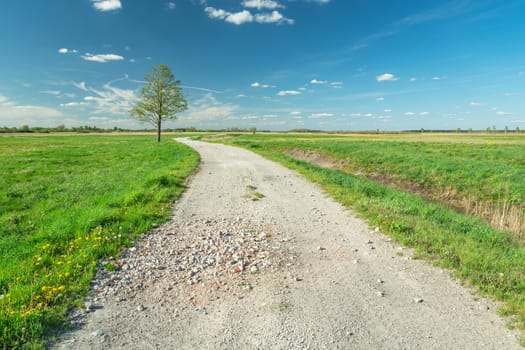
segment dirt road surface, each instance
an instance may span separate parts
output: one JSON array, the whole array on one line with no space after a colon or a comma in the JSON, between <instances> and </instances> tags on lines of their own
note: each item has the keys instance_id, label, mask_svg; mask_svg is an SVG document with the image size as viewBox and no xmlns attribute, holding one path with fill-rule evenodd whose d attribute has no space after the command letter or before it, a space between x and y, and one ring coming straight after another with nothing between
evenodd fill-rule
<instances>
[{"instance_id":1,"label":"dirt road surface","mask_svg":"<svg viewBox=\"0 0 525 350\"><path fill-rule=\"evenodd\" d=\"M200 170L190 181L186 192L175 205L173 219L146 236L116 262L117 271L99 274L94 284L94 295L76 319L81 321L78 329L65 335L56 348L63 349L411 349L519 349L516 333L506 328L504 320L495 315L495 305L486 300L477 298L450 277L450 273L418 260L412 260L410 250L401 247L329 198L317 187L291 171L246 150L189 140L181 140L201 153Z\"/></svg>"}]
</instances>

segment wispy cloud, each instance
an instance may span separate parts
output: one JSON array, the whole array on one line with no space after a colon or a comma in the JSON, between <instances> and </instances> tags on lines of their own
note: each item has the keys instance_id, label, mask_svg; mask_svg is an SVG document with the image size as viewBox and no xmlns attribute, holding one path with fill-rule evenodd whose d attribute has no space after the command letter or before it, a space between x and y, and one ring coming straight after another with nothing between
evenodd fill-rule
<instances>
[{"instance_id":1,"label":"wispy cloud","mask_svg":"<svg viewBox=\"0 0 525 350\"><path fill-rule=\"evenodd\" d=\"M408 28L412 26L434 21L457 17L474 11L484 6L488 2L484 1L464 0L449 0L436 7L423 11L411 14L393 22L385 29L364 37L355 43L350 49L354 51L363 49L370 46L376 42L382 39L397 35Z\"/></svg>"},{"instance_id":2,"label":"wispy cloud","mask_svg":"<svg viewBox=\"0 0 525 350\"><path fill-rule=\"evenodd\" d=\"M72 101L67 107L84 106L93 107L93 114L101 114L124 115L129 113L137 99L137 96L134 89L124 89L113 86L114 83L125 80L128 81L128 77L113 80L104 84L102 89L97 89L87 86L85 82L73 83L74 86L89 94L82 99L82 101Z\"/></svg>"},{"instance_id":3,"label":"wispy cloud","mask_svg":"<svg viewBox=\"0 0 525 350\"><path fill-rule=\"evenodd\" d=\"M96 10L103 11L103 12L117 10L122 8L122 5L120 0L92 0L93 5Z\"/></svg>"},{"instance_id":4,"label":"wispy cloud","mask_svg":"<svg viewBox=\"0 0 525 350\"><path fill-rule=\"evenodd\" d=\"M323 5L323 4L327 4L332 0L307 0L305 1L310 2L317 3Z\"/></svg>"},{"instance_id":5,"label":"wispy cloud","mask_svg":"<svg viewBox=\"0 0 525 350\"><path fill-rule=\"evenodd\" d=\"M335 115L331 113L314 113L310 115L311 120L312 119L317 119L333 117Z\"/></svg>"},{"instance_id":6,"label":"wispy cloud","mask_svg":"<svg viewBox=\"0 0 525 350\"><path fill-rule=\"evenodd\" d=\"M189 104L189 108L184 114L184 120L188 120L192 124L197 124L202 125L202 123L210 122L214 121L219 123L233 116L237 113L239 106L232 104L228 104L218 101L211 92L203 97Z\"/></svg>"},{"instance_id":7,"label":"wispy cloud","mask_svg":"<svg viewBox=\"0 0 525 350\"><path fill-rule=\"evenodd\" d=\"M378 82L391 81L395 81L399 79L393 74L389 73L385 73L381 75L378 75L376 78L376 79Z\"/></svg>"},{"instance_id":8,"label":"wispy cloud","mask_svg":"<svg viewBox=\"0 0 525 350\"><path fill-rule=\"evenodd\" d=\"M169 10L174 10L176 8L176 4L175 3L170 1L171 2L166 3L168 4L166 5Z\"/></svg>"},{"instance_id":9,"label":"wispy cloud","mask_svg":"<svg viewBox=\"0 0 525 350\"><path fill-rule=\"evenodd\" d=\"M207 92L216 93L220 94L224 92L208 88L192 86L184 85L180 85L180 87L184 89L188 89L202 91ZM130 81L132 81L131 79ZM145 83L144 81L143 83Z\"/></svg>"},{"instance_id":10,"label":"wispy cloud","mask_svg":"<svg viewBox=\"0 0 525 350\"><path fill-rule=\"evenodd\" d=\"M474 10L479 6L483 5L482 1L479 2L471 0L449 0L451 1L444 2L439 6L434 8L409 15L395 22L395 25L414 25L433 21L442 20L459 16Z\"/></svg>"},{"instance_id":11,"label":"wispy cloud","mask_svg":"<svg viewBox=\"0 0 525 350\"><path fill-rule=\"evenodd\" d=\"M397 30L388 30L386 31L374 33L363 38L356 42L352 47L352 51L357 51L363 49L384 38L386 38L395 35L400 31Z\"/></svg>"},{"instance_id":12,"label":"wispy cloud","mask_svg":"<svg viewBox=\"0 0 525 350\"><path fill-rule=\"evenodd\" d=\"M61 91L59 90L43 90L45 91L40 91L40 93L45 94L57 96L61 94Z\"/></svg>"},{"instance_id":13,"label":"wispy cloud","mask_svg":"<svg viewBox=\"0 0 525 350\"><path fill-rule=\"evenodd\" d=\"M298 95L302 93L300 91L292 90L281 90L283 91L279 91L277 95L281 96L294 95Z\"/></svg>"},{"instance_id":14,"label":"wispy cloud","mask_svg":"<svg viewBox=\"0 0 525 350\"><path fill-rule=\"evenodd\" d=\"M319 85L323 85L328 83L329 82L325 80L321 80L313 79L310 81L310 84Z\"/></svg>"},{"instance_id":15,"label":"wispy cloud","mask_svg":"<svg viewBox=\"0 0 525 350\"><path fill-rule=\"evenodd\" d=\"M84 60L89 61L101 63L106 63L110 61L117 61L124 60L124 57L116 54L100 54L94 55L89 53L85 53L87 54L81 56Z\"/></svg>"}]
</instances>

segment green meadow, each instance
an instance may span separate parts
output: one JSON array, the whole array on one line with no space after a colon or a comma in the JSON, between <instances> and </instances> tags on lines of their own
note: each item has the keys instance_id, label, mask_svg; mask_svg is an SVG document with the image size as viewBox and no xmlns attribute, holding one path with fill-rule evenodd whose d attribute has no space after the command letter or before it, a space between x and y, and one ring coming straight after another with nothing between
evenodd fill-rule
<instances>
[{"instance_id":1,"label":"green meadow","mask_svg":"<svg viewBox=\"0 0 525 350\"><path fill-rule=\"evenodd\" d=\"M524 228L525 206L525 136L439 134L371 135L231 134L214 136L208 139L250 149L297 171L319 184L334 198L403 244L415 249L416 257L428 259L436 265L452 270L455 276L484 295L505 303L500 312L508 317L513 325L525 330L525 232Z\"/></svg>"},{"instance_id":2,"label":"green meadow","mask_svg":"<svg viewBox=\"0 0 525 350\"><path fill-rule=\"evenodd\" d=\"M183 192L185 179L193 172L199 161L198 153L168 138L158 145L151 136L124 136L79 135L75 136L0 136L0 349L27 347L38 348L44 346L46 337L52 336L54 330L64 327L67 310L76 305L81 305L100 260L105 257L115 256L138 235L167 220L170 216L172 202Z\"/></svg>"}]
</instances>

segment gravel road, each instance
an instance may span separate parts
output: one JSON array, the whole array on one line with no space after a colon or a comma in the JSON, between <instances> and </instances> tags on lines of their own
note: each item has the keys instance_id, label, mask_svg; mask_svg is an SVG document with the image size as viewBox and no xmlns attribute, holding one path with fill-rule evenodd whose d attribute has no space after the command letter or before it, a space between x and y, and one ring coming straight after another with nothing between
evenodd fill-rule
<instances>
[{"instance_id":1,"label":"gravel road","mask_svg":"<svg viewBox=\"0 0 525 350\"><path fill-rule=\"evenodd\" d=\"M411 251L398 245L325 195L320 189L289 170L248 151L227 146L188 140L179 140L199 151L202 159L198 173L189 181L189 188L175 205L173 219L145 236L120 259L110 261L117 269L112 272L100 272L93 284L93 293L84 310L75 314L71 321L79 326L67 335L54 348L63 349L402 349L520 349L516 333L506 328L504 320L495 315L496 305L484 299L475 298L470 291L451 279L448 272L411 258Z\"/></svg>"}]
</instances>

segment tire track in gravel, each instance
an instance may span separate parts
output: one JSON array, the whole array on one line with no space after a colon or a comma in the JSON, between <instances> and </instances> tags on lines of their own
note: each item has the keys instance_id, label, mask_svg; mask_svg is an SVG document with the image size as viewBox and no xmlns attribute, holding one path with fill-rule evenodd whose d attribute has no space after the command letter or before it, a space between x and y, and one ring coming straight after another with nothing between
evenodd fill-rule
<instances>
[{"instance_id":1,"label":"tire track in gravel","mask_svg":"<svg viewBox=\"0 0 525 350\"><path fill-rule=\"evenodd\" d=\"M505 328L504 321L492 312L497 305L483 299L475 300L470 291L448 277L450 273L411 258L410 250L402 248L323 194L318 187L285 168L243 149L183 139L179 140L197 150L202 159L198 173L191 180L188 189L174 207L174 215L171 221L145 236L116 263L121 269L111 273L99 273L94 283L94 294L86 306L87 310L78 313L72 320L81 326L65 336L55 348L66 349L419 349L519 349L516 333Z\"/></svg>"}]
</instances>

